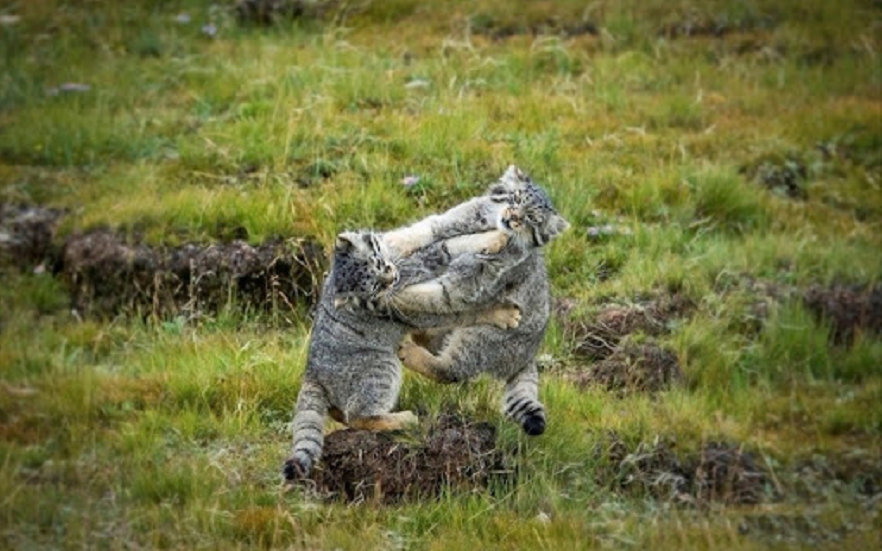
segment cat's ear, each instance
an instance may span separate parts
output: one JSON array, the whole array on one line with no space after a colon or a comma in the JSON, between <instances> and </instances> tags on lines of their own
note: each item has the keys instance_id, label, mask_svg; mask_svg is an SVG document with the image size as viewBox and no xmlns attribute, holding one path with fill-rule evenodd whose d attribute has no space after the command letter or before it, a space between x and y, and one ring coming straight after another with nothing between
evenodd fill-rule
<instances>
[{"instance_id":1,"label":"cat's ear","mask_svg":"<svg viewBox=\"0 0 882 551\"><path fill-rule=\"evenodd\" d=\"M506 170L503 176L503 179L513 182L530 183L531 181L529 177L525 172L515 165L511 164Z\"/></svg>"},{"instance_id":2,"label":"cat's ear","mask_svg":"<svg viewBox=\"0 0 882 551\"><path fill-rule=\"evenodd\" d=\"M337 236L335 244L335 252L347 252L351 251L354 247L355 241L357 236L351 232L343 232Z\"/></svg>"},{"instance_id":3,"label":"cat's ear","mask_svg":"<svg viewBox=\"0 0 882 551\"><path fill-rule=\"evenodd\" d=\"M568 229L570 225L563 217L558 214L553 214L546 225L549 237L554 237L562 233Z\"/></svg>"},{"instance_id":4,"label":"cat's ear","mask_svg":"<svg viewBox=\"0 0 882 551\"><path fill-rule=\"evenodd\" d=\"M502 178L506 180L516 181L521 179L522 171L515 165L513 164L508 166Z\"/></svg>"}]
</instances>

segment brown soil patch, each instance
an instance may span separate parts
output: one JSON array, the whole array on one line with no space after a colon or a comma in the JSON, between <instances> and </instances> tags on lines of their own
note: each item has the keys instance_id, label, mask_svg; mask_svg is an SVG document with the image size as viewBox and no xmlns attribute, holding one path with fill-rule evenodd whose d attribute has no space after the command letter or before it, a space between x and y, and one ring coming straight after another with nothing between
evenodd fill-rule
<instances>
[{"instance_id":1,"label":"brown soil patch","mask_svg":"<svg viewBox=\"0 0 882 551\"><path fill-rule=\"evenodd\" d=\"M807 199L807 194L805 187L809 174L805 161L795 154L777 154L764 155L741 167L740 172L749 179L775 193L796 199Z\"/></svg>"},{"instance_id":2,"label":"brown soil patch","mask_svg":"<svg viewBox=\"0 0 882 551\"><path fill-rule=\"evenodd\" d=\"M571 297L557 297L552 299L552 315L562 320L566 320L578 305L578 300Z\"/></svg>"},{"instance_id":3,"label":"brown soil patch","mask_svg":"<svg viewBox=\"0 0 882 551\"><path fill-rule=\"evenodd\" d=\"M669 16L658 14L670 21L660 26L659 35L672 39L679 38L697 38L702 37L721 38L732 33L753 33L774 28L779 22L776 17L770 15L754 14L739 18L734 18L725 13L714 14L704 13L687 13L682 15L676 20L671 21Z\"/></svg>"},{"instance_id":4,"label":"brown soil patch","mask_svg":"<svg viewBox=\"0 0 882 551\"><path fill-rule=\"evenodd\" d=\"M691 460L689 470L694 473L692 477L692 492L699 501L714 501L727 503L752 504L760 502L764 496L766 483L770 481L766 472L757 462L753 454L744 451L740 446L723 442L709 442L702 447L697 458Z\"/></svg>"},{"instance_id":5,"label":"brown soil patch","mask_svg":"<svg viewBox=\"0 0 882 551\"><path fill-rule=\"evenodd\" d=\"M31 445L38 444L45 441L49 436L51 432L48 420L38 416L11 414L0 411L0 442L10 442L22 445Z\"/></svg>"},{"instance_id":6,"label":"brown soil patch","mask_svg":"<svg viewBox=\"0 0 882 551\"><path fill-rule=\"evenodd\" d=\"M843 345L851 343L858 332L865 331L882 334L882 287L871 288L859 285L834 285L830 287L812 286L803 295L803 303L816 317L830 321L832 328L832 338L834 343Z\"/></svg>"},{"instance_id":7,"label":"brown soil patch","mask_svg":"<svg viewBox=\"0 0 882 551\"><path fill-rule=\"evenodd\" d=\"M310 18L319 17L333 5L338 3L333 0L326 0L318 2L306 0L239 0L235 5L235 14L240 22L261 25L269 25L286 20L305 17Z\"/></svg>"},{"instance_id":8,"label":"brown soil patch","mask_svg":"<svg viewBox=\"0 0 882 551\"><path fill-rule=\"evenodd\" d=\"M682 374L676 354L669 350L653 344L627 346L617 351L609 357L592 365L587 372L577 374L574 379L577 385L584 388L593 385L598 385L608 390L626 393L631 392L656 392L666 389L682 379Z\"/></svg>"},{"instance_id":9,"label":"brown soil patch","mask_svg":"<svg viewBox=\"0 0 882 551\"><path fill-rule=\"evenodd\" d=\"M722 442L708 442L695 454L682 457L676 453L674 443L656 437L655 442L641 442L632 450L612 431L597 450L606 460L609 468L599 471L601 483L612 481L613 485L624 490L636 490L647 493L657 498L698 505L709 502L718 502L730 504L753 504L761 502L768 492L771 481L765 469L759 465L753 454L734 444Z\"/></svg>"},{"instance_id":10,"label":"brown soil patch","mask_svg":"<svg viewBox=\"0 0 882 551\"><path fill-rule=\"evenodd\" d=\"M850 486L865 496L876 497L882 497L882 456L878 450L874 453L863 450L855 450L850 454L828 457L817 455L810 460L801 462L796 469L796 474L793 482L798 493L809 496L823 495L825 490L829 488L831 483L836 486Z\"/></svg>"},{"instance_id":11,"label":"brown soil patch","mask_svg":"<svg viewBox=\"0 0 882 551\"><path fill-rule=\"evenodd\" d=\"M595 23L588 21L566 21L559 18L549 17L536 21L525 21L501 20L487 14L474 15L470 20L471 31L476 34L486 36L494 40L502 40L513 36L526 35L532 36L547 35L558 35L566 37L572 37L588 35L595 36L600 35L600 29Z\"/></svg>"},{"instance_id":12,"label":"brown soil patch","mask_svg":"<svg viewBox=\"0 0 882 551\"><path fill-rule=\"evenodd\" d=\"M618 344L626 336L636 332L641 332L650 335L659 335L667 332L669 322L674 319L686 315L694 309L694 303L684 295L675 294L628 306L610 305L601 310L591 322L574 322L564 329L577 343L574 351L577 355L594 360L605 359L615 352Z\"/></svg>"},{"instance_id":13,"label":"brown soil patch","mask_svg":"<svg viewBox=\"0 0 882 551\"><path fill-rule=\"evenodd\" d=\"M240 240L222 244L204 245L188 244L177 248L155 247L128 242L122 237L105 229L72 236L65 244L61 256L60 271L71 292L74 306L82 312L105 314L133 311L158 314L183 313L190 314L215 311L234 297L242 302L262 309L293 304L298 299L315 299L324 258L321 247L313 242L298 240L271 240L254 247Z\"/></svg>"},{"instance_id":14,"label":"brown soil patch","mask_svg":"<svg viewBox=\"0 0 882 551\"><path fill-rule=\"evenodd\" d=\"M730 286L724 286L717 288L721 294L739 290L751 297L748 328L752 332L759 332L774 305L794 300L801 300L806 309L819 319L827 321L831 326L831 338L834 344L848 346L859 332L869 332L882 335L882 287L863 284L834 284L829 286L815 285L803 288L766 281L747 276L739 276L737 281Z\"/></svg>"},{"instance_id":15,"label":"brown soil patch","mask_svg":"<svg viewBox=\"0 0 882 551\"><path fill-rule=\"evenodd\" d=\"M453 416L442 416L429 430L425 437L418 443L401 441L389 434L349 429L334 432L326 437L322 459L311 476L319 490L347 501L370 501L393 503L406 499L422 498L439 495L444 488L470 489L486 487L490 479L505 472L502 453L495 448L495 427L486 423L470 423Z\"/></svg>"},{"instance_id":16,"label":"brown soil patch","mask_svg":"<svg viewBox=\"0 0 882 551\"><path fill-rule=\"evenodd\" d=\"M31 206L20 206L4 204L0 204L0 265L6 264L23 268L28 268L41 264L51 256L52 243L58 221L62 214L61 210Z\"/></svg>"}]
</instances>

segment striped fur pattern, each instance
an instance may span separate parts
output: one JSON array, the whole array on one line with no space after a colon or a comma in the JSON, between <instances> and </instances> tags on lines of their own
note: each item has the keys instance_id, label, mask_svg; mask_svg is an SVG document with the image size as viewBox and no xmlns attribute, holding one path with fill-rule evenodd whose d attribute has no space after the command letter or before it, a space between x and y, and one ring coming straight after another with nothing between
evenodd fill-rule
<instances>
[{"instance_id":1,"label":"striped fur pattern","mask_svg":"<svg viewBox=\"0 0 882 551\"><path fill-rule=\"evenodd\" d=\"M293 427L293 436L294 444L291 459L285 464L285 476L289 479L299 478L307 475L321 454L324 440L324 428L325 416L328 410L328 401L321 387L307 380L302 386L298 396Z\"/></svg>"},{"instance_id":2,"label":"striped fur pattern","mask_svg":"<svg viewBox=\"0 0 882 551\"><path fill-rule=\"evenodd\" d=\"M524 431L529 435L539 435L544 432L546 425L546 417L544 405L538 400L538 387L539 381L538 372L534 363L507 382L504 399L504 414L515 422L522 426Z\"/></svg>"},{"instance_id":3,"label":"striped fur pattern","mask_svg":"<svg viewBox=\"0 0 882 551\"><path fill-rule=\"evenodd\" d=\"M438 284L446 279L456 281L451 287L460 297L468 295L475 305L491 301L518 305L521 312L520 324L516 329L501 332L492 327L463 327L448 331L424 331L413 334L413 338L402 343L399 354L406 367L438 382L449 383L463 381L482 373L489 373L507 382L503 406L504 414L519 424L527 434L536 435L543 433L546 425L545 408L538 399L538 373L534 360L544 337L550 313L550 291L542 247L570 226L555 210L547 194L517 167L512 166L490 190L484 201L504 205L500 212L501 225L511 237L504 251L490 260L477 265L478 277L467 277L467 270L450 268Z\"/></svg>"},{"instance_id":4,"label":"striped fur pattern","mask_svg":"<svg viewBox=\"0 0 882 551\"><path fill-rule=\"evenodd\" d=\"M288 480L307 476L321 455L325 415L329 413L337 420L353 427L374 430L396 430L417 420L411 412L391 412L396 404L402 379L401 366L395 352L407 332L419 328L471 326L486 323L503 329L516 326L520 317L518 309L512 305L466 304L454 311L448 308L443 313L421 311L418 304L410 304L395 295L408 289L382 237L371 232L348 232L338 236L331 271L325 282L317 309L311 336L305 376L298 398L293 425L293 451L283 470ZM457 252L465 252L470 245L477 247L474 252L484 254L501 243L497 236L490 234L487 239L468 238L452 244ZM434 304L438 297L419 294L421 300Z\"/></svg>"}]
</instances>

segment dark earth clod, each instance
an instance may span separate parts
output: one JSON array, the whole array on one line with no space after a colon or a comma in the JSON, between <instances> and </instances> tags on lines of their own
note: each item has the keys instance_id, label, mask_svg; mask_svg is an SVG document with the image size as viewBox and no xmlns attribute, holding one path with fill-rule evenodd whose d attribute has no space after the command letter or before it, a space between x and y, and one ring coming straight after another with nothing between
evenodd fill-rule
<instances>
[{"instance_id":1,"label":"dark earth clod","mask_svg":"<svg viewBox=\"0 0 882 551\"><path fill-rule=\"evenodd\" d=\"M576 355L593 360L605 359L615 352L620 341L625 337L638 331L650 335L660 335L669 331L669 323L675 319L687 315L693 310L695 305L689 298L679 294L675 294L628 306L610 305L602 309L590 322L577 320L565 323L565 331L576 343L574 351Z\"/></svg>"},{"instance_id":2,"label":"dark earth clod","mask_svg":"<svg viewBox=\"0 0 882 551\"><path fill-rule=\"evenodd\" d=\"M52 255L53 240L58 222L62 214L61 210L34 206L0 204L0 265L8 265L26 269L39 265L49 260Z\"/></svg>"},{"instance_id":3,"label":"dark earth clod","mask_svg":"<svg viewBox=\"0 0 882 551\"><path fill-rule=\"evenodd\" d=\"M833 342L842 345L850 344L859 331L867 331L882 335L882 287L872 287L860 285L834 285L827 287L816 285L806 290L803 295L803 301L807 309L820 319L827 320L831 325Z\"/></svg>"},{"instance_id":4,"label":"dark earth clod","mask_svg":"<svg viewBox=\"0 0 882 551\"><path fill-rule=\"evenodd\" d=\"M335 2L331 0L316 1L302 0L239 0L235 5L235 13L238 20L242 23L261 25L269 25L288 20L306 17L318 17Z\"/></svg>"},{"instance_id":5,"label":"dark earth clod","mask_svg":"<svg viewBox=\"0 0 882 551\"><path fill-rule=\"evenodd\" d=\"M807 199L806 185L809 175L809 170L804 160L795 154L779 154L775 153L761 156L739 169L748 179L775 193L795 199Z\"/></svg>"},{"instance_id":6,"label":"dark earth clod","mask_svg":"<svg viewBox=\"0 0 882 551\"><path fill-rule=\"evenodd\" d=\"M486 487L491 479L506 474L505 455L496 448L495 427L486 423L472 423L451 415L446 415L439 418L417 442L396 438L393 434L350 429L334 432L326 437L322 459L313 471L311 477L319 491L347 501L375 501L385 503L393 503L408 499L425 498L438 495L446 488L469 490Z\"/></svg>"},{"instance_id":7,"label":"dark earth clod","mask_svg":"<svg viewBox=\"0 0 882 551\"><path fill-rule=\"evenodd\" d=\"M676 354L669 350L653 344L625 346L607 358L592 365L585 371L573 376L574 383L583 388L596 385L611 391L624 393L637 392L655 393L668 388L682 380L682 374Z\"/></svg>"},{"instance_id":8,"label":"dark earth clod","mask_svg":"<svg viewBox=\"0 0 882 551\"><path fill-rule=\"evenodd\" d=\"M743 450L741 446L725 442L707 442L694 454L680 455L675 450L675 444L662 438L657 438L652 442L642 442L631 449L612 431L603 438L595 451L604 457L608 467L597 472L601 483L610 483L622 490L636 490L641 493L645 492L657 498L687 504L699 505L710 502L718 502L730 504L756 504L773 494L770 477L766 469L760 465L752 453Z\"/></svg>"},{"instance_id":9,"label":"dark earth clod","mask_svg":"<svg viewBox=\"0 0 882 551\"><path fill-rule=\"evenodd\" d=\"M161 315L215 312L232 298L259 309L289 306L302 299L313 300L316 295L324 258L321 247L314 242L299 240L271 240L256 246L240 241L211 245L189 244L178 247L153 247L140 243L130 243L119 235L105 229L71 236L63 247L60 265L61 276L70 289L74 306L81 312L103 315L131 311Z\"/></svg>"}]
</instances>

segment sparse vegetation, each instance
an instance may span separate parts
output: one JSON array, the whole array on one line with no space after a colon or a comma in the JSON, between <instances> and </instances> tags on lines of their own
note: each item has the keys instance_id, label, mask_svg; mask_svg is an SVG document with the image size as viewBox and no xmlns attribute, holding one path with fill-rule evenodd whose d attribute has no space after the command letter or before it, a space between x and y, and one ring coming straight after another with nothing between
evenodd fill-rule
<instances>
[{"instance_id":1,"label":"sparse vegetation","mask_svg":"<svg viewBox=\"0 0 882 551\"><path fill-rule=\"evenodd\" d=\"M771 0L432 1L298 2L249 0L238 12L233 1L136 2L43 0L0 5L0 537L3 548L469 548L872 549L882 530L882 340L879 321L882 237L882 82L879 2ZM393 462L387 473L375 462L322 475L318 489L282 486L280 470L290 444L289 426L311 327L308 304L321 269L311 264L295 293L284 278L296 268L295 242L327 248L342 228L398 226L478 194L513 161L545 186L572 227L546 254L558 304L543 350L541 395L550 416L546 434L528 439L498 413L501 388L488 378L448 388L408 374L400 405L421 414L421 426L410 434L356 441ZM120 253L117 272L90 273L91 295L65 272L65 245L80 246L77 265L85 270L109 259L84 246L84 235L104 235ZM259 251L281 242L289 253L267 254L274 271L237 264L235 251ZM180 263L168 304L157 290L175 253ZM333 457L342 466L356 457L345 432ZM382 487L394 467L402 474L386 496ZM153 255L153 265L135 265L139 250ZM322 495L343 487L339 501ZM467 446L475 457L452 453Z\"/></svg>"}]
</instances>

